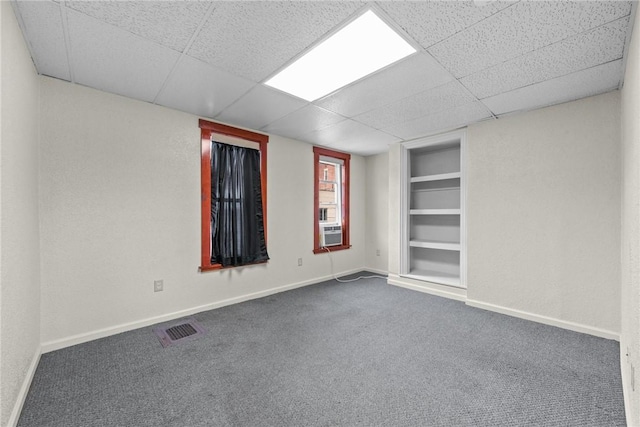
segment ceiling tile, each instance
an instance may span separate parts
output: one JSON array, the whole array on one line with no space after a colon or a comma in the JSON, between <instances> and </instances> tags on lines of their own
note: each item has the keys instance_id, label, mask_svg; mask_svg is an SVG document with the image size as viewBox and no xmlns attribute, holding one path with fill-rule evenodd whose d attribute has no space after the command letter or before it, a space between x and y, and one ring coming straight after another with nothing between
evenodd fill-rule
<instances>
[{"instance_id":1,"label":"ceiling tile","mask_svg":"<svg viewBox=\"0 0 640 427\"><path fill-rule=\"evenodd\" d=\"M628 23L628 17L620 19L572 37L471 75L460 80L467 88L479 98L485 98L525 86L554 78L622 58Z\"/></svg>"},{"instance_id":2,"label":"ceiling tile","mask_svg":"<svg viewBox=\"0 0 640 427\"><path fill-rule=\"evenodd\" d=\"M255 83L220 70L196 59L184 55L180 60L170 79L156 100L156 103L179 110L205 117L213 117L247 92Z\"/></svg>"},{"instance_id":3,"label":"ceiling tile","mask_svg":"<svg viewBox=\"0 0 640 427\"><path fill-rule=\"evenodd\" d=\"M304 135L309 133L337 123L346 119L344 117L334 113L313 105L308 105L264 127L262 130L270 133L288 137L290 138L299 139Z\"/></svg>"},{"instance_id":4,"label":"ceiling tile","mask_svg":"<svg viewBox=\"0 0 640 427\"><path fill-rule=\"evenodd\" d=\"M494 114L503 114L516 111L533 109L607 92L618 88L622 72L622 59L547 81L488 98L482 101Z\"/></svg>"},{"instance_id":5,"label":"ceiling tile","mask_svg":"<svg viewBox=\"0 0 640 427\"><path fill-rule=\"evenodd\" d=\"M433 114L440 110L447 109L471 102L475 99L456 81L454 81L400 100L377 109L354 117L355 120L377 129L382 129L417 118Z\"/></svg>"},{"instance_id":6,"label":"ceiling tile","mask_svg":"<svg viewBox=\"0 0 640 427\"><path fill-rule=\"evenodd\" d=\"M304 141L361 155L368 155L381 152L386 150L389 144L400 141L396 137L351 120L345 120L336 124L307 134L301 139Z\"/></svg>"},{"instance_id":7,"label":"ceiling tile","mask_svg":"<svg viewBox=\"0 0 640 427\"><path fill-rule=\"evenodd\" d=\"M91 87L145 101L152 101L158 93L180 54L175 51L143 39L130 33L73 11L67 11L73 70L76 82Z\"/></svg>"},{"instance_id":8,"label":"ceiling tile","mask_svg":"<svg viewBox=\"0 0 640 427\"><path fill-rule=\"evenodd\" d=\"M510 2L498 2L498 4L489 4L480 8L470 1L409 1L405 2L389 1L378 2L381 8L413 38L425 48L429 47L494 14L500 9L510 5Z\"/></svg>"},{"instance_id":9,"label":"ceiling tile","mask_svg":"<svg viewBox=\"0 0 640 427\"><path fill-rule=\"evenodd\" d=\"M236 125L253 129L259 129L299 109L308 104L307 102L261 85L256 85L253 89L229 107L215 118Z\"/></svg>"},{"instance_id":10,"label":"ceiling tile","mask_svg":"<svg viewBox=\"0 0 640 427\"><path fill-rule=\"evenodd\" d=\"M209 2L179 1L66 1L65 6L88 15L106 23L113 25L176 50L182 52L211 5Z\"/></svg>"},{"instance_id":11,"label":"ceiling tile","mask_svg":"<svg viewBox=\"0 0 640 427\"><path fill-rule=\"evenodd\" d=\"M400 142L400 140L396 138L392 140L388 140L388 135L376 130L374 134L367 136L369 137L350 141L348 145L342 144L333 144L325 145L325 147L336 150L350 153L362 156L370 156L388 151L390 145L394 143ZM376 135L380 135L380 138L375 138Z\"/></svg>"},{"instance_id":12,"label":"ceiling tile","mask_svg":"<svg viewBox=\"0 0 640 427\"><path fill-rule=\"evenodd\" d=\"M492 2L491 5L498 11L517 3L523 0L499 0Z\"/></svg>"},{"instance_id":13,"label":"ceiling tile","mask_svg":"<svg viewBox=\"0 0 640 427\"><path fill-rule=\"evenodd\" d=\"M255 81L260 82L273 73L353 14L363 4L358 2L305 2L269 1L235 1L233 2L220 2L188 52L192 56L231 72Z\"/></svg>"},{"instance_id":14,"label":"ceiling tile","mask_svg":"<svg viewBox=\"0 0 640 427\"><path fill-rule=\"evenodd\" d=\"M572 1L564 2L522 1L510 7L432 47L428 50L441 64L458 78L466 76L561 40L575 34L630 14L630 2L604 2ZM577 17L585 18L580 22L574 22Z\"/></svg>"},{"instance_id":15,"label":"ceiling tile","mask_svg":"<svg viewBox=\"0 0 640 427\"><path fill-rule=\"evenodd\" d=\"M571 14L566 16L567 24L577 33L582 32L628 15L631 13L632 5L632 1L622 0L615 0L611 1L608 0L604 1L578 1L578 3L585 3L577 7L572 7L564 9L564 13Z\"/></svg>"},{"instance_id":16,"label":"ceiling tile","mask_svg":"<svg viewBox=\"0 0 640 427\"><path fill-rule=\"evenodd\" d=\"M22 1L16 3L24 24L26 32L26 37L32 50L38 73L69 81L71 80L60 8L58 4L50 2L43 3Z\"/></svg>"},{"instance_id":17,"label":"ceiling tile","mask_svg":"<svg viewBox=\"0 0 640 427\"><path fill-rule=\"evenodd\" d=\"M316 102L319 106L346 116L354 116L380 107L386 104L441 85L453 80L452 76L446 71L429 55L425 53L418 53L362 80Z\"/></svg>"},{"instance_id":18,"label":"ceiling tile","mask_svg":"<svg viewBox=\"0 0 640 427\"><path fill-rule=\"evenodd\" d=\"M395 135L405 140L428 135L443 131L449 130L492 117L490 113L481 102L477 101L454 107L451 109L439 111L428 116L422 117L391 127L384 129L388 133Z\"/></svg>"}]
</instances>

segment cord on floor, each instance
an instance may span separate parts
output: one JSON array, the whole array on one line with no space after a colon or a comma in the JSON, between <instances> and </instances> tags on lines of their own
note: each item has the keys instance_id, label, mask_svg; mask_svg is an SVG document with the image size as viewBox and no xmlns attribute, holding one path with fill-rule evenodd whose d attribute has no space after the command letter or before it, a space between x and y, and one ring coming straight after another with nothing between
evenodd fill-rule
<instances>
[{"instance_id":1,"label":"cord on floor","mask_svg":"<svg viewBox=\"0 0 640 427\"><path fill-rule=\"evenodd\" d=\"M330 260L331 268L331 274L333 278L337 281L342 283L346 283L356 281L362 279L372 278L387 279L387 277L378 275L360 276L356 278L350 279L340 279L335 275L334 270L333 262L331 254L331 252L327 247L323 247L327 252Z\"/></svg>"}]
</instances>

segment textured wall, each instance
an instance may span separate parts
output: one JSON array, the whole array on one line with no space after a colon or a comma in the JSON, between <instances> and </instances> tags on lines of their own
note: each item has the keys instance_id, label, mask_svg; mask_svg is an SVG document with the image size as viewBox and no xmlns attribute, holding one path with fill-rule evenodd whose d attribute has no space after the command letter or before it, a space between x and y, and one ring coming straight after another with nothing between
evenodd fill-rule
<instances>
[{"instance_id":1,"label":"textured wall","mask_svg":"<svg viewBox=\"0 0 640 427\"><path fill-rule=\"evenodd\" d=\"M0 425L7 426L21 388L27 377L30 365L39 352L40 336L40 274L38 204L38 92L39 82L26 46L9 2L2 1L0 5L1 23L1 54L0 89L1 99L0 172L0 216L1 220L0 239L0 394L1 408Z\"/></svg>"},{"instance_id":2,"label":"textured wall","mask_svg":"<svg viewBox=\"0 0 640 427\"><path fill-rule=\"evenodd\" d=\"M272 135L268 148L268 249L271 259L268 264L201 274L197 272L200 256L200 134L197 117L187 114L47 78L42 78L41 170L42 246L42 336L46 343L221 301L331 275L328 254L313 255L313 161L312 146ZM351 240L354 248L332 254L336 273L361 268L364 264L365 222L357 219L365 217L365 159L358 156L351 156ZM157 279L164 279L164 292L154 293L152 282ZM303 257L303 266L296 265L299 257Z\"/></svg>"},{"instance_id":3,"label":"textured wall","mask_svg":"<svg viewBox=\"0 0 640 427\"><path fill-rule=\"evenodd\" d=\"M365 267L384 272L388 271L389 242L388 238L389 190L388 174L389 170L387 152L366 158L366 206L365 223L366 227L365 250ZM376 250L380 250L380 256L376 255Z\"/></svg>"},{"instance_id":4,"label":"textured wall","mask_svg":"<svg viewBox=\"0 0 640 427\"><path fill-rule=\"evenodd\" d=\"M627 421L630 426L640 426L640 374L638 370L640 366L640 14L636 14L635 28L628 53L624 87L622 91L622 157L623 161L622 198L622 270L621 307L622 315L621 330L621 363L627 408ZM635 369L635 391L632 390L631 363Z\"/></svg>"},{"instance_id":5,"label":"textured wall","mask_svg":"<svg viewBox=\"0 0 640 427\"><path fill-rule=\"evenodd\" d=\"M600 329L615 334L620 330L620 141L619 92L598 96L470 126L468 130L468 191L467 195L468 253L468 299Z\"/></svg>"},{"instance_id":6,"label":"textured wall","mask_svg":"<svg viewBox=\"0 0 640 427\"><path fill-rule=\"evenodd\" d=\"M400 190L402 177L401 173L402 149L400 144L392 144L389 149L388 156L389 159L388 164L389 169L388 176L388 184L389 192L388 199L389 211L388 215L389 245L388 268L389 274L399 275L400 269L400 216L401 194Z\"/></svg>"}]
</instances>

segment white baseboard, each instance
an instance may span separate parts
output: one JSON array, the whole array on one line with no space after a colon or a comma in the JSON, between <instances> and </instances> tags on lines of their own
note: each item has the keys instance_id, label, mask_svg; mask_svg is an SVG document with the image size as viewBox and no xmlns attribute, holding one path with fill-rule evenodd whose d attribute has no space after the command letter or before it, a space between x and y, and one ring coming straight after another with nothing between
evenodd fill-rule
<instances>
[{"instance_id":1,"label":"white baseboard","mask_svg":"<svg viewBox=\"0 0 640 427\"><path fill-rule=\"evenodd\" d=\"M467 299L466 304L470 306L511 316L544 324L591 335L607 339L619 341L620 337L619 333L599 328L545 316L514 309L474 300Z\"/></svg>"},{"instance_id":2,"label":"white baseboard","mask_svg":"<svg viewBox=\"0 0 640 427\"><path fill-rule=\"evenodd\" d=\"M458 288L453 288L426 282L422 282L398 276L398 275L389 273L388 278L388 284L438 296L461 301L466 301L466 290Z\"/></svg>"},{"instance_id":3,"label":"white baseboard","mask_svg":"<svg viewBox=\"0 0 640 427\"><path fill-rule=\"evenodd\" d=\"M624 404L626 421L628 426L631 426L632 419L631 404L631 393L632 393L630 381L629 356L626 351L628 344L626 341L626 337L621 334L620 339L620 364L622 385Z\"/></svg>"},{"instance_id":4,"label":"white baseboard","mask_svg":"<svg viewBox=\"0 0 640 427\"><path fill-rule=\"evenodd\" d=\"M42 353L46 353L90 341L101 338L163 322L169 321L191 315L201 312L239 303L310 285L333 279L333 276L330 275L294 283L266 290L244 295L199 306L162 315L122 324L64 338L43 343L42 346ZM364 271L361 268L336 273L336 276L342 276Z\"/></svg>"},{"instance_id":5,"label":"white baseboard","mask_svg":"<svg viewBox=\"0 0 640 427\"><path fill-rule=\"evenodd\" d=\"M363 271L369 272L380 275L385 276L385 277L388 276L388 271L381 270L367 267L365 267L364 266Z\"/></svg>"},{"instance_id":6,"label":"white baseboard","mask_svg":"<svg viewBox=\"0 0 640 427\"><path fill-rule=\"evenodd\" d=\"M15 427L17 424L29 390L42 354L40 345L36 350L36 351L29 366L15 402L14 406L8 420L7 427Z\"/></svg>"},{"instance_id":7,"label":"white baseboard","mask_svg":"<svg viewBox=\"0 0 640 427\"><path fill-rule=\"evenodd\" d=\"M402 277L395 274L389 273L388 280L389 284L401 287L456 300L463 301L468 305L474 307L544 324L591 335L611 340L620 341L620 337L619 333L599 328L523 311L470 299L467 298L465 290L461 291L465 293L457 293L454 289L450 290L445 286L439 286L425 282L421 282Z\"/></svg>"}]
</instances>

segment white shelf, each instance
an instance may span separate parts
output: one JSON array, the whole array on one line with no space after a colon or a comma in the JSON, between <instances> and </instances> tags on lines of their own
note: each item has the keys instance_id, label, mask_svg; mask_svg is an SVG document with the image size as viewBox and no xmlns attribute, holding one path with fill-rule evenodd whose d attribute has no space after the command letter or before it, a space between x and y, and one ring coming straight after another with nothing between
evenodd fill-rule
<instances>
[{"instance_id":1,"label":"white shelf","mask_svg":"<svg viewBox=\"0 0 640 427\"><path fill-rule=\"evenodd\" d=\"M444 191L453 191L460 190L460 187L438 187L436 188L414 189L410 190L413 192L425 192Z\"/></svg>"},{"instance_id":2,"label":"white shelf","mask_svg":"<svg viewBox=\"0 0 640 427\"><path fill-rule=\"evenodd\" d=\"M450 173L438 174L431 175L412 177L410 181L412 183L423 182L443 180L461 178L461 172L454 172Z\"/></svg>"},{"instance_id":3,"label":"white shelf","mask_svg":"<svg viewBox=\"0 0 640 427\"><path fill-rule=\"evenodd\" d=\"M409 274L402 275L405 277L423 281L452 286L461 287L460 277L457 275L446 273L429 270L411 270Z\"/></svg>"},{"instance_id":4,"label":"white shelf","mask_svg":"<svg viewBox=\"0 0 640 427\"><path fill-rule=\"evenodd\" d=\"M410 240L410 247L415 247L435 249L443 250L456 251L460 251L461 249L460 243L449 242L439 241L426 241Z\"/></svg>"},{"instance_id":5,"label":"white shelf","mask_svg":"<svg viewBox=\"0 0 640 427\"><path fill-rule=\"evenodd\" d=\"M460 215L462 209L410 209L410 215Z\"/></svg>"}]
</instances>

